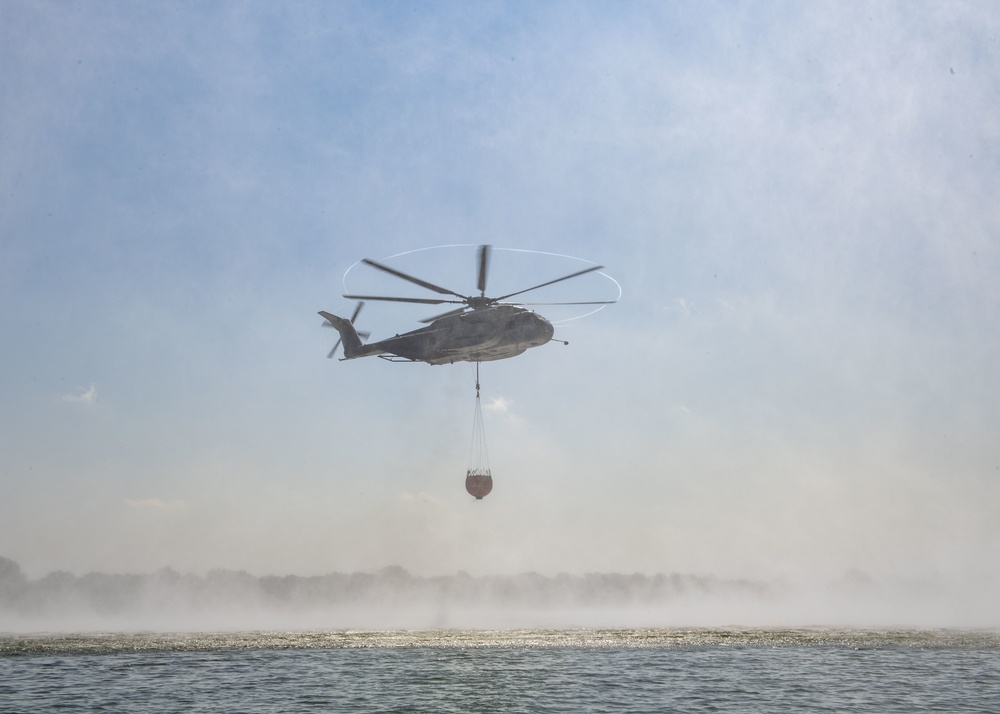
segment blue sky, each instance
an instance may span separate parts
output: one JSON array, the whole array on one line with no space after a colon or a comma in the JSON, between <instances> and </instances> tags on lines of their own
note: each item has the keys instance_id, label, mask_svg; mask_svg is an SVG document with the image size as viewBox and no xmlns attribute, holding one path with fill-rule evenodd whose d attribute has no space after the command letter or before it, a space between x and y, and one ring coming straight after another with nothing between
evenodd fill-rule
<instances>
[{"instance_id":1,"label":"blue sky","mask_svg":"<svg viewBox=\"0 0 1000 714\"><path fill-rule=\"evenodd\" d=\"M853 568L884 578L935 578L996 586L995 554L1000 548L999 331L1000 275L1000 21L991 3L432 3L4 3L0 4L0 324L4 340L0 386L0 551L30 573L229 568L303 574L402 566L420 574L620 571L838 578ZM350 312L341 277L354 262L431 246L480 243L580 257L601 263L624 289L619 304L556 331L570 346L550 345L482 370L495 493L477 503L463 489L474 396L471 368L325 360L333 341L315 311ZM412 312L369 304L360 322L378 338L416 326ZM474 248L467 265L448 287L472 289ZM522 268L526 285L552 277L543 265Z\"/></svg>"}]
</instances>

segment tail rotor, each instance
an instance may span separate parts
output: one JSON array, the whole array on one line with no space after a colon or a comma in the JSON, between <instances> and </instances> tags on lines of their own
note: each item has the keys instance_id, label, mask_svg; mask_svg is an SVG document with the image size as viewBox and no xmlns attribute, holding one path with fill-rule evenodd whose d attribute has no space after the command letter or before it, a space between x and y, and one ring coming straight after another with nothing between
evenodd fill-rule
<instances>
[{"instance_id":1,"label":"tail rotor","mask_svg":"<svg viewBox=\"0 0 1000 714\"><path fill-rule=\"evenodd\" d=\"M358 302L353 314L350 319L350 322L353 326L364 305L364 302ZM333 358L342 342L342 338L338 338L334 346L328 354L326 358ZM358 336L366 340L370 335L370 332L366 331L358 331ZM325 320L322 327L333 328L333 324Z\"/></svg>"}]
</instances>

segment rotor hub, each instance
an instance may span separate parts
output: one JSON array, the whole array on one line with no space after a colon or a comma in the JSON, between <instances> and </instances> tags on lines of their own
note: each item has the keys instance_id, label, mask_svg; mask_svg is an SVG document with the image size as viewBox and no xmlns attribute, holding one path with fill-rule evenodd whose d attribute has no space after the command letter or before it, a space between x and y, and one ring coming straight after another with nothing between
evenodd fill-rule
<instances>
[{"instance_id":1,"label":"rotor hub","mask_svg":"<svg viewBox=\"0 0 1000 714\"><path fill-rule=\"evenodd\" d=\"M483 296L472 296L467 299L467 304L471 309L476 310L486 308L496 303L495 299Z\"/></svg>"}]
</instances>

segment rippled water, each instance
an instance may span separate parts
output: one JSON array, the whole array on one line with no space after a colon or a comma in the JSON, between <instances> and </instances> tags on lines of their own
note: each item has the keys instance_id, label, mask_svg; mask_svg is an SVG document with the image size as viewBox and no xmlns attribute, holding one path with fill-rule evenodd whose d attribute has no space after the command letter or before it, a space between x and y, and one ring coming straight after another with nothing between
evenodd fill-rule
<instances>
[{"instance_id":1,"label":"rippled water","mask_svg":"<svg viewBox=\"0 0 1000 714\"><path fill-rule=\"evenodd\" d=\"M912 711L993 712L1000 710L1000 632L808 630L632 630L573 630L265 633L22 635L0 636L0 711L257 712L329 711L438 712L591 712L708 711L775 712Z\"/></svg>"}]
</instances>

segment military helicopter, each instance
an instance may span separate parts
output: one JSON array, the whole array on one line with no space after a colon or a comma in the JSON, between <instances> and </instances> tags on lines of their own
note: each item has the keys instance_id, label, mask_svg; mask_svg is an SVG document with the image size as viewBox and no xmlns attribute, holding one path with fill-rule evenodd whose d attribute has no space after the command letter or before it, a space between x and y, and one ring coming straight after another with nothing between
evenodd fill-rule
<instances>
[{"instance_id":1,"label":"military helicopter","mask_svg":"<svg viewBox=\"0 0 1000 714\"><path fill-rule=\"evenodd\" d=\"M348 299L360 301L350 320L323 311L319 312L329 326L337 329L341 338L327 356L332 358L342 342L345 360L374 355L393 362L423 362L434 365L466 361L476 363L510 358L553 340L554 328L548 320L524 306L539 305L603 305L617 302L613 300L600 301L535 303L506 302L510 298L602 269L597 265L521 290L497 297L487 297L486 292L491 250L491 245L480 245L478 253L477 295L464 295L407 274L367 258L363 260L364 264L447 297L439 298L424 298L357 295L343 295ZM385 301L434 305L455 304L461 306L420 322L429 324L425 327L366 345L353 325L365 301Z\"/></svg>"}]
</instances>

